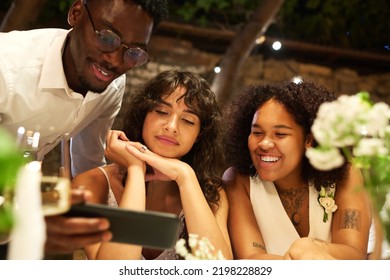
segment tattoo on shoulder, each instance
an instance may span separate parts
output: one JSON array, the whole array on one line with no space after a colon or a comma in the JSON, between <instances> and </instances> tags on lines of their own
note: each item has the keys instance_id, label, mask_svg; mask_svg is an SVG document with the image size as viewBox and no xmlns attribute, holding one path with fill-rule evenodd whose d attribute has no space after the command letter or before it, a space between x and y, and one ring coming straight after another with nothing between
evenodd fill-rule
<instances>
[{"instance_id":1,"label":"tattoo on shoulder","mask_svg":"<svg viewBox=\"0 0 390 280\"><path fill-rule=\"evenodd\" d=\"M358 231L360 231L361 227L361 214L359 210L353 209L346 209L344 210L343 210L339 226L339 229L354 229Z\"/></svg>"},{"instance_id":2,"label":"tattoo on shoulder","mask_svg":"<svg viewBox=\"0 0 390 280\"><path fill-rule=\"evenodd\" d=\"M252 243L253 247L262 249L262 250L266 251L266 247L262 244L257 242L254 242Z\"/></svg>"}]
</instances>

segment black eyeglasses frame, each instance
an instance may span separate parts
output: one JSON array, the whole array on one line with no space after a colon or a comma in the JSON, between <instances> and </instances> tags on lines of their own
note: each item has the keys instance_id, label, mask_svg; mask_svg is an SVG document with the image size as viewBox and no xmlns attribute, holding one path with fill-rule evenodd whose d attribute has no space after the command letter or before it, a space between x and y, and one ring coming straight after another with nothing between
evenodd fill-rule
<instances>
[{"instance_id":1,"label":"black eyeglasses frame","mask_svg":"<svg viewBox=\"0 0 390 280\"><path fill-rule=\"evenodd\" d=\"M128 62L127 64L131 65L131 67L138 67L142 66L146 64L150 61L147 51L142 49L138 47L129 47L122 43L121 37L113 31L108 29L97 30L92 19L92 17L87 4L87 0L83 0L83 4L87 13L90 22L94 32L99 42L100 47L99 49L103 52L108 52L108 53L117 51L121 46L126 49L123 54L123 58L124 62ZM104 38L107 38L107 34L113 38L118 40L117 46L111 47L105 42L110 41ZM139 59L140 57L144 57L144 59ZM107 48L103 47L107 45Z\"/></svg>"}]
</instances>

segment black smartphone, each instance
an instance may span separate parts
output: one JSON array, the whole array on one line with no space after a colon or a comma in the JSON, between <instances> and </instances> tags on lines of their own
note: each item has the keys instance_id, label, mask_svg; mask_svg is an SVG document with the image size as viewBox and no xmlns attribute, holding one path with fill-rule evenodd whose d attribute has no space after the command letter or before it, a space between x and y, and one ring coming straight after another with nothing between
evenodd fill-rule
<instances>
[{"instance_id":1,"label":"black smartphone","mask_svg":"<svg viewBox=\"0 0 390 280\"><path fill-rule=\"evenodd\" d=\"M154 211L135 211L111 207L106 205L91 203L84 203L86 204L72 205L69 211L65 213L66 216L79 217L104 217L108 219L110 223L110 230L113 235L112 242L135 244L150 248L164 249L168 248L172 248L177 240L177 232L179 224L179 219L177 215Z\"/></svg>"}]
</instances>

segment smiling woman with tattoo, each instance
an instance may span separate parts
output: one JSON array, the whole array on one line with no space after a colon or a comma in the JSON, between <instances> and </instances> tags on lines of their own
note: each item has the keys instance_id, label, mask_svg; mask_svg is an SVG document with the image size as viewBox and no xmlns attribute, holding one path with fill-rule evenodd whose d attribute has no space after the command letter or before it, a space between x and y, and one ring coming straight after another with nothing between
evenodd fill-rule
<instances>
[{"instance_id":1,"label":"smiling woman with tattoo","mask_svg":"<svg viewBox=\"0 0 390 280\"><path fill-rule=\"evenodd\" d=\"M290 83L270 86L251 86L231 103L230 115L226 118L229 122L226 136L227 156L231 167L224 173L224 180L228 183L227 190L229 205L229 219L228 224L235 258L243 259L367 259L368 240L371 222L370 206L367 195L362 187L363 181L360 172L347 164L336 170L324 172L314 169L309 163L305 155L306 149L316 145L311 133L311 127L321 103L334 100L336 97L323 88L310 83L306 82L299 84Z\"/></svg>"}]
</instances>

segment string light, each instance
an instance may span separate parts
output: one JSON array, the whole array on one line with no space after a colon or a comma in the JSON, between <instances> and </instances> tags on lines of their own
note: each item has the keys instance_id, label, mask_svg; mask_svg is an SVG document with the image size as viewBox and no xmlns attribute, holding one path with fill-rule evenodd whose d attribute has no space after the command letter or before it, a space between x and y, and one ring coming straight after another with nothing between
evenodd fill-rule
<instances>
[{"instance_id":1,"label":"string light","mask_svg":"<svg viewBox=\"0 0 390 280\"><path fill-rule=\"evenodd\" d=\"M265 42L266 38L264 35L259 37L255 40L255 42L258 46L259 45L263 44Z\"/></svg>"},{"instance_id":2,"label":"string light","mask_svg":"<svg viewBox=\"0 0 390 280\"><path fill-rule=\"evenodd\" d=\"M299 84L303 82L303 80L301 76L297 75L298 76L294 76L292 79L292 82L296 84Z\"/></svg>"},{"instance_id":3,"label":"string light","mask_svg":"<svg viewBox=\"0 0 390 280\"><path fill-rule=\"evenodd\" d=\"M282 46L282 45L280 41L276 41L272 44L272 48L276 51L280 50Z\"/></svg>"}]
</instances>

